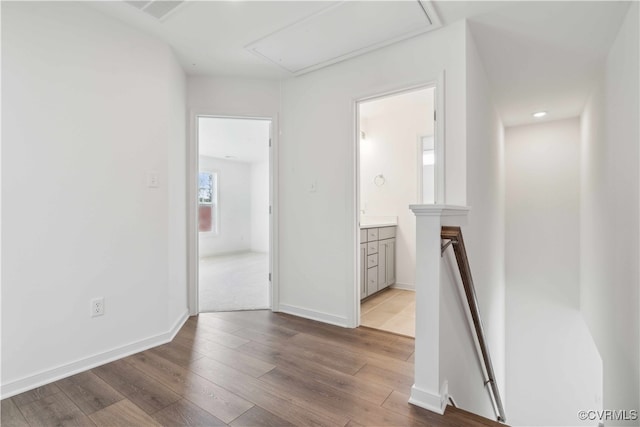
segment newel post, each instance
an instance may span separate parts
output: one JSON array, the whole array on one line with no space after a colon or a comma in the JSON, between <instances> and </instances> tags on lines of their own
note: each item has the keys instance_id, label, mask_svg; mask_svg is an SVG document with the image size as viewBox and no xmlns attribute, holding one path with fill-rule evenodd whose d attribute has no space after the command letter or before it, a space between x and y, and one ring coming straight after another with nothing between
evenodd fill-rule
<instances>
[{"instance_id":1,"label":"newel post","mask_svg":"<svg viewBox=\"0 0 640 427\"><path fill-rule=\"evenodd\" d=\"M440 305L441 241L440 234L442 226L464 226L467 222L469 207L441 205L411 205L410 208L416 216L416 311L414 384L411 391L410 403L440 414L444 413L448 398L446 381L441 382L440 375Z\"/></svg>"}]
</instances>

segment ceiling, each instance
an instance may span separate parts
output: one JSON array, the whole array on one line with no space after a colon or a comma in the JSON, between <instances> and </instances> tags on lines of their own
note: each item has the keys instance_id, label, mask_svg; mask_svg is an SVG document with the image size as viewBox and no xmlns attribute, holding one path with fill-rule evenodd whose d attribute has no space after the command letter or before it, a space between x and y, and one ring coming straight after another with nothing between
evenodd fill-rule
<instances>
[{"instance_id":1,"label":"ceiling","mask_svg":"<svg viewBox=\"0 0 640 427\"><path fill-rule=\"evenodd\" d=\"M544 121L580 115L604 59L615 37L630 3L615 1L530 1L436 1L431 3L443 26L467 18L485 68L498 110L506 126L528 123L535 120L530 116L534 111L545 110L549 112ZM323 1L187 1L164 19L157 20L125 2L91 2L93 7L124 21L165 41L172 46L187 74L255 77L276 79L291 78L292 74L250 51L247 46L339 3ZM362 7L376 7L376 2L365 2ZM398 1L399 6L407 3Z\"/></svg>"},{"instance_id":2,"label":"ceiling","mask_svg":"<svg viewBox=\"0 0 640 427\"><path fill-rule=\"evenodd\" d=\"M198 121L198 132L199 154L204 156L249 163L257 163L267 161L269 154L270 120L200 117Z\"/></svg>"},{"instance_id":3,"label":"ceiling","mask_svg":"<svg viewBox=\"0 0 640 427\"><path fill-rule=\"evenodd\" d=\"M630 3L611 1L603 2L589 1L555 2L503 2L499 8L470 17L469 24L491 85L494 100L506 127L535 121L530 114L537 111L548 111L547 120L580 116L593 87L609 49L615 38Z\"/></svg>"}]
</instances>

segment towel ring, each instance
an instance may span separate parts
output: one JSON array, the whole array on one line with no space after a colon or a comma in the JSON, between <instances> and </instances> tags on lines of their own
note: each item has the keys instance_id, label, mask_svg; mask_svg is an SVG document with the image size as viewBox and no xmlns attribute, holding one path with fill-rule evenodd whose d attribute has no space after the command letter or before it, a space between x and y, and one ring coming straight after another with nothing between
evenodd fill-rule
<instances>
[{"instance_id":1,"label":"towel ring","mask_svg":"<svg viewBox=\"0 0 640 427\"><path fill-rule=\"evenodd\" d=\"M380 187L384 185L386 181L385 176L384 178L383 174L379 174L375 176L373 181L376 186Z\"/></svg>"}]
</instances>

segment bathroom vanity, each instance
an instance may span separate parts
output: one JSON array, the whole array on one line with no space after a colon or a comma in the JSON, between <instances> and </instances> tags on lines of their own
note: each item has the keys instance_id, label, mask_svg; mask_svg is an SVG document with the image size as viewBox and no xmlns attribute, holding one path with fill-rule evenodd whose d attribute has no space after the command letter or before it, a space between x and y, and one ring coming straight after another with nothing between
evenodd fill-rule
<instances>
[{"instance_id":1,"label":"bathroom vanity","mask_svg":"<svg viewBox=\"0 0 640 427\"><path fill-rule=\"evenodd\" d=\"M396 225L391 225L382 223L374 224L363 224L360 228L360 244L361 272L360 278L361 300L394 284L395 283L396 265L395 259L396 247Z\"/></svg>"}]
</instances>

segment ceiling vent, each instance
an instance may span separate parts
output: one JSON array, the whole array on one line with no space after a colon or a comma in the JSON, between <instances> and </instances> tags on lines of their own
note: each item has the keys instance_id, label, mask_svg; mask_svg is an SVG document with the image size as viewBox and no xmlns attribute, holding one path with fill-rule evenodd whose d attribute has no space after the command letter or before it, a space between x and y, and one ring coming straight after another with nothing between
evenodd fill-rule
<instances>
[{"instance_id":1,"label":"ceiling vent","mask_svg":"<svg viewBox=\"0 0 640 427\"><path fill-rule=\"evenodd\" d=\"M185 3L185 0L179 1L160 0L148 1L131 0L133 1L125 1L129 4L151 16L159 20L164 20L172 13L176 11L179 7Z\"/></svg>"},{"instance_id":2,"label":"ceiling vent","mask_svg":"<svg viewBox=\"0 0 640 427\"><path fill-rule=\"evenodd\" d=\"M278 30L246 46L247 50L277 65L294 75L300 75L435 29L442 26L430 1L344 1L336 3L294 23Z\"/></svg>"}]
</instances>

